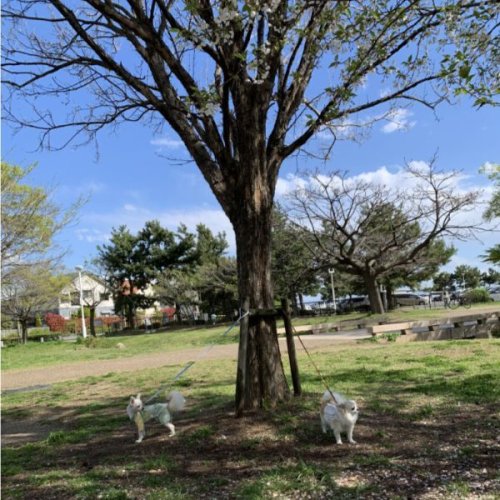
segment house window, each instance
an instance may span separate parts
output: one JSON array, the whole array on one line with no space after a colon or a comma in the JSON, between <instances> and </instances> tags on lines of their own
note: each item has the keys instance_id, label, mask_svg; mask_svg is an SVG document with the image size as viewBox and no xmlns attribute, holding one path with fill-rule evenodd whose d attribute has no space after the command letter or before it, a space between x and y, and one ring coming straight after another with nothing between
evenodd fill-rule
<instances>
[{"instance_id":1,"label":"house window","mask_svg":"<svg viewBox=\"0 0 500 500\"><path fill-rule=\"evenodd\" d=\"M76 292L71 292L71 305L74 306L80 305L80 292L78 291L74 291ZM87 302L92 299L92 291L90 290L83 290L83 298L84 302L87 301Z\"/></svg>"},{"instance_id":2,"label":"house window","mask_svg":"<svg viewBox=\"0 0 500 500\"><path fill-rule=\"evenodd\" d=\"M100 301L104 301L109 300L110 296L110 293L104 292L105 293L100 293Z\"/></svg>"},{"instance_id":3,"label":"house window","mask_svg":"<svg viewBox=\"0 0 500 500\"><path fill-rule=\"evenodd\" d=\"M80 305L80 296L79 292L71 292L70 297L71 295L71 305L73 306Z\"/></svg>"}]
</instances>

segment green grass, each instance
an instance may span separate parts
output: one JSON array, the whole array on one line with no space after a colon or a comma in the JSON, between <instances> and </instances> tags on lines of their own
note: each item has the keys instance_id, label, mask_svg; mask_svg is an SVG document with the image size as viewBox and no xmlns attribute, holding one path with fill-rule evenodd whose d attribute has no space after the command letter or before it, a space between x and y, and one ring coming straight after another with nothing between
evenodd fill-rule
<instances>
[{"instance_id":1,"label":"green grass","mask_svg":"<svg viewBox=\"0 0 500 500\"><path fill-rule=\"evenodd\" d=\"M2 371L36 367L51 367L63 364L97 360L106 360L131 357L143 354L172 351L215 344L226 344L238 342L238 327L233 328L227 335L223 336L229 326L219 326L210 328L200 327L151 333L138 332L131 335L96 338L86 343L56 341L45 343L32 342L25 345L12 345L1 350ZM381 320L396 322L413 321L427 319L437 319L448 316L449 311L442 309L403 308L381 315L374 315L366 313L352 313L344 315L324 317L301 317L293 320L294 326L332 322L338 324L353 321L369 321L375 323ZM399 334L387 334L386 339L393 342ZM455 311L464 314L474 314L474 306L471 310ZM117 343L125 344L125 349L117 349ZM498 306L492 305L490 310L497 310ZM278 326L282 326L282 322L278 320Z\"/></svg>"},{"instance_id":2,"label":"green grass","mask_svg":"<svg viewBox=\"0 0 500 500\"><path fill-rule=\"evenodd\" d=\"M35 443L2 448L2 493L5 498L36 498L45 496L89 499L98 498L193 499L203 497L216 498L221 491L229 498L257 499L266 498L360 498L388 493L392 498L412 496L415 485L401 486L401 477L418 477L434 467L463 471L464 464L488 458L488 440L495 440L497 420L492 409L499 399L500 340L451 341L407 343L352 343L311 353L328 386L357 400L360 407L360 437L354 432L359 445L335 447L332 437L320 434L317 414L319 397L324 390L323 384L309 358L297 347L303 394L276 409L267 409L239 421L232 415L236 364L234 360L198 361L177 385L189 403L177 425L177 437L169 439L155 426L142 445L134 445L134 431L125 414L128 395L140 391L147 396L172 379L179 367L173 366L92 377L56 384L45 390L4 394L2 398L2 420L12 422L30 419L39 423L52 422L51 432ZM205 345L222 332L223 328L203 331L198 340L195 332L180 332L97 340L105 342L158 342L156 350ZM444 499L475 494L473 485L478 479L466 480L457 475L440 488ZM53 353L53 366L65 361L68 345L45 345L35 345ZM98 357L100 350L114 351L108 347L98 346L87 351ZM476 436L481 424L481 440L461 440L463 436ZM439 426L451 421L449 435ZM394 489L382 481L393 476ZM20 357L26 350L7 349ZM444 440L437 446L436 433ZM420 470L418 459L424 457Z\"/></svg>"},{"instance_id":3,"label":"green grass","mask_svg":"<svg viewBox=\"0 0 500 500\"><path fill-rule=\"evenodd\" d=\"M105 360L130 357L144 354L206 346L212 344L225 344L237 342L238 329L234 328L227 336L222 336L228 327L179 330L152 333L110 337L100 337L92 340L92 346L88 347L85 343L59 341L47 343L29 343L25 345L14 345L2 349L2 370L19 369L37 367L47 367L70 363L94 360ZM117 343L125 344L125 349L117 349Z\"/></svg>"}]
</instances>

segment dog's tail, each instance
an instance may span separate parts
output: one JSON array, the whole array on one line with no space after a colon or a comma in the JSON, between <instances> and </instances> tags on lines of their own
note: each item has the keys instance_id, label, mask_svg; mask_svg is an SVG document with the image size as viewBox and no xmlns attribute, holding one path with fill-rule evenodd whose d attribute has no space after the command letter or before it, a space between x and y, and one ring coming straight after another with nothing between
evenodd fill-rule
<instances>
[{"instance_id":1,"label":"dog's tail","mask_svg":"<svg viewBox=\"0 0 500 500\"><path fill-rule=\"evenodd\" d=\"M179 391L173 391L168 394L167 399L167 406L169 411L173 413L179 412L183 410L185 406L185 399Z\"/></svg>"},{"instance_id":2,"label":"dog's tail","mask_svg":"<svg viewBox=\"0 0 500 500\"><path fill-rule=\"evenodd\" d=\"M340 404L345 401L345 399L341 394L334 392L329 389L327 389L323 394L322 399L321 397L321 402L324 403L332 402L336 404Z\"/></svg>"}]
</instances>

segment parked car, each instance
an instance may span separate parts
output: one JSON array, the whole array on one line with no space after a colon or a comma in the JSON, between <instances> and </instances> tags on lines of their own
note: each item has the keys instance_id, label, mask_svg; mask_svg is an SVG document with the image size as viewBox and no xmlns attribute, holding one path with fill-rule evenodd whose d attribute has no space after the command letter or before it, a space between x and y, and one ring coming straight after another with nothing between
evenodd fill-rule
<instances>
[{"instance_id":1,"label":"parked car","mask_svg":"<svg viewBox=\"0 0 500 500\"><path fill-rule=\"evenodd\" d=\"M415 293L396 293L393 295L394 301L396 306L406 306L425 305L429 305L429 297L419 295Z\"/></svg>"},{"instance_id":2,"label":"parked car","mask_svg":"<svg viewBox=\"0 0 500 500\"><path fill-rule=\"evenodd\" d=\"M370 302L367 296L353 296L346 298L340 300L337 307L337 311L340 313L355 311L370 311Z\"/></svg>"},{"instance_id":3,"label":"parked car","mask_svg":"<svg viewBox=\"0 0 500 500\"><path fill-rule=\"evenodd\" d=\"M500 285L492 285L488 290L491 299L495 301L500 301Z\"/></svg>"}]
</instances>

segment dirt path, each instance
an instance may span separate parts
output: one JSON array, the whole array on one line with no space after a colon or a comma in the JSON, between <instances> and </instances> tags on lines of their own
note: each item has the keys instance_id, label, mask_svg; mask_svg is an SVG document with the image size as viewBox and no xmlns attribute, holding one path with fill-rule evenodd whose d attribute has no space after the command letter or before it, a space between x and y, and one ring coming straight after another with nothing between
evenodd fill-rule
<instances>
[{"instance_id":1,"label":"dirt path","mask_svg":"<svg viewBox=\"0 0 500 500\"><path fill-rule=\"evenodd\" d=\"M111 372L128 372L151 368L183 364L189 361L224 359L237 359L237 344L229 345L214 345L208 352L206 347L147 354L131 357L126 357L110 360L97 360L58 365L54 367L48 367L3 371L1 384L2 391L16 390L65 381L78 379L83 377L104 375ZM302 339L307 348L312 350L335 346L342 342L350 342L369 337L365 329L327 334L303 335ZM498 304L492 304L479 308L475 308L472 314L489 313L498 311ZM450 317L469 316L471 312L461 308L448 312ZM280 338L280 347L283 352L287 352L285 338ZM296 348L300 353L301 347L296 341Z\"/></svg>"},{"instance_id":2,"label":"dirt path","mask_svg":"<svg viewBox=\"0 0 500 500\"><path fill-rule=\"evenodd\" d=\"M104 375L111 372L128 372L140 370L147 368L155 368L186 363L190 361L222 359L237 359L237 343L228 345L215 345L212 349L202 348L196 348L121 358L110 360L98 360L58 365L52 368L43 367L39 368L6 371L2 373L2 391L18 390L35 386L42 386L64 381L73 380L88 376L95 376ZM359 330L343 334L329 334L301 337L307 348L314 350L336 345L340 342L347 342L367 337L366 330ZM286 352L286 343L284 339L280 339L280 347L282 352Z\"/></svg>"}]
</instances>

